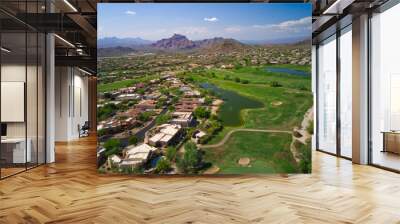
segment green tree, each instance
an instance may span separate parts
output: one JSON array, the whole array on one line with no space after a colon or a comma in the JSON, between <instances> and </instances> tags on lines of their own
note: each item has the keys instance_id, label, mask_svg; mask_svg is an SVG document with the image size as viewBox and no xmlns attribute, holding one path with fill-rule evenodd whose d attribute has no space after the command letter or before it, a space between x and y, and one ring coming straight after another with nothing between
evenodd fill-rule
<instances>
[{"instance_id":1,"label":"green tree","mask_svg":"<svg viewBox=\"0 0 400 224\"><path fill-rule=\"evenodd\" d=\"M183 156L178 162L178 166L183 173L190 174L197 173L198 169L200 168L202 159L202 155L195 144L193 142L189 142L185 144L185 152Z\"/></svg>"},{"instance_id":2,"label":"green tree","mask_svg":"<svg viewBox=\"0 0 400 224\"><path fill-rule=\"evenodd\" d=\"M162 114L164 115L159 115L156 119L156 124L158 125L166 123L170 120L171 120L172 116L169 114Z\"/></svg>"},{"instance_id":3,"label":"green tree","mask_svg":"<svg viewBox=\"0 0 400 224\"><path fill-rule=\"evenodd\" d=\"M111 99L112 95L110 92L105 92L104 94L104 98L109 99Z\"/></svg>"},{"instance_id":4,"label":"green tree","mask_svg":"<svg viewBox=\"0 0 400 224\"><path fill-rule=\"evenodd\" d=\"M309 140L306 145L302 143L297 140L296 140L294 144L299 153L300 161L298 166L301 172L304 173L311 173L312 166L311 153L311 146Z\"/></svg>"},{"instance_id":5,"label":"green tree","mask_svg":"<svg viewBox=\"0 0 400 224\"><path fill-rule=\"evenodd\" d=\"M195 109L194 113L195 117L200 118L209 118L211 114L211 112L205 107L199 107Z\"/></svg>"},{"instance_id":6,"label":"green tree","mask_svg":"<svg viewBox=\"0 0 400 224\"><path fill-rule=\"evenodd\" d=\"M105 129L101 129L97 131L97 135L100 137L106 135L106 130Z\"/></svg>"},{"instance_id":7,"label":"green tree","mask_svg":"<svg viewBox=\"0 0 400 224\"><path fill-rule=\"evenodd\" d=\"M166 88L161 88L160 91L161 94L164 95L169 95L169 90Z\"/></svg>"},{"instance_id":8,"label":"green tree","mask_svg":"<svg viewBox=\"0 0 400 224\"><path fill-rule=\"evenodd\" d=\"M211 72L211 76L212 78L216 78L216 76L215 72Z\"/></svg>"},{"instance_id":9,"label":"green tree","mask_svg":"<svg viewBox=\"0 0 400 224\"><path fill-rule=\"evenodd\" d=\"M214 100L210 97L205 97L205 99L204 103L207 105L211 105L213 101Z\"/></svg>"},{"instance_id":10,"label":"green tree","mask_svg":"<svg viewBox=\"0 0 400 224\"><path fill-rule=\"evenodd\" d=\"M238 70L242 68L243 67L240 63L236 63L235 65L235 69Z\"/></svg>"},{"instance_id":11,"label":"green tree","mask_svg":"<svg viewBox=\"0 0 400 224\"><path fill-rule=\"evenodd\" d=\"M179 101L179 97L173 97L171 101L173 104L177 103Z\"/></svg>"},{"instance_id":12,"label":"green tree","mask_svg":"<svg viewBox=\"0 0 400 224\"><path fill-rule=\"evenodd\" d=\"M167 149L166 153L166 157L169 161L173 162L171 161L174 161L176 156L177 150L175 147L171 146L170 145Z\"/></svg>"},{"instance_id":13,"label":"green tree","mask_svg":"<svg viewBox=\"0 0 400 224\"><path fill-rule=\"evenodd\" d=\"M191 76L188 76L187 78L186 76L184 80L187 82L193 82L194 80L195 79Z\"/></svg>"},{"instance_id":14,"label":"green tree","mask_svg":"<svg viewBox=\"0 0 400 224\"><path fill-rule=\"evenodd\" d=\"M168 172L170 169L171 171L171 164L169 160L168 162L168 160L164 158L160 158L157 163L155 170L156 173L158 173L162 174Z\"/></svg>"},{"instance_id":15,"label":"green tree","mask_svg":"<svg viewBox=\"0 0 400 224\"><path fill-rule=\"evenodd\" d=\"M136 103L137 105L138 100L130 100L127 105L129 106L127 107L131 107L135 105Z\"/></svg>"},{"instance_id":16,"label":"green tree","mask_svg":"<svg viewBox=\"0 0 400 224\"><path fill-rule=\"evenodd\" d=\"M97 113L98 120L101 121L107 119L107 118L112 116L118 109L118 108L115 104L111 103L107 103L107 104L103 106L98 108Z\"/></svg>"},{"instance_id":17,"label":"green tree","mask_svg":"<svg viewBox=\"0 0 400 224\"><path fill-rule=\"evenodd\" d=\"M136 145L138 143L138 139L137 136L134 135L130 137L128 141L129 141L129 144L134 145Z\"/></svg>"},{"instance_id":18,"label":"green tree","mask_svg":"<svg viewBox=\"0 0 400 224\"><path fill-rule=\"evenodd\" d=\"M314 135L314 121L312 120L310 120L307 127L307 132L312 135L313 133Z\"/></svg>"},{"instance_id":19,"label":"green tree","mask_svg":"<svg viewBox=\"0 0 400 224\"><path fill-rule=\"evenodd\" d=\"M172 88L170 89L172 94L176 96L181 96L183 93L180 89L176 87L177 88Z\"/></svg>"},{"instance_id":20,"label":"green tree","mask_svg":"<svg viewBox=\"0 0 400 224\"><path fill-rule=\"evenodd\" d=\"M282 84L278 83L280 82L274 81L271 83L272 88L273 87L282 87Z\"/></svg>"},{"instance_id":21,"label":"green tree","mask_svg":"<svg viewBox=\"0 0 400 224\"><path fill-rule=\"evenodd\" d=\"M104 143L105 152L105 156L107 157L112 155L117 154L120 152L121 147L121 143L119 139L110 139Z\"/></svg>"},{"instance_id":22,"label":"green tree","mask_svg":"<svg viewBox=\"0 0 400 224\"><path fill-rule=\"evenodd\" d=\"M174 111L175 109L176 108L172 105L169 105L168 108L169 111Z\"/></svg>"},{"instance_id":23,"label":"green tree","mask_svg":"<svg viewBox=\"0 0 400 224\"><path fill-rule=\"evenodd\" d=\"M235 82L240 82L241 81L239 77L235 77L234 81L235 79Z\"/></svg>"},{"instance_id":24,"label":"green tree","mask_svg":"<svg viewBox=\"0 0 400 224\"><path fill-rule=\"evenodd\" d=\"M143 112L139 114L138 119L143 122L149 121L152 115L152 113L150 112Z\"/></svg>"},{"instance_id":25,"label":"green tree","mask_svg":"<svg viewBox=\"0 0 400 224\"><path fill-rule=\"evenodd\" d=\"M161 108L165 105L166 101L166 99L165 98L161 98L161 100L160 98L156 104L156 108Z\"/></svg>"}]
</instances>

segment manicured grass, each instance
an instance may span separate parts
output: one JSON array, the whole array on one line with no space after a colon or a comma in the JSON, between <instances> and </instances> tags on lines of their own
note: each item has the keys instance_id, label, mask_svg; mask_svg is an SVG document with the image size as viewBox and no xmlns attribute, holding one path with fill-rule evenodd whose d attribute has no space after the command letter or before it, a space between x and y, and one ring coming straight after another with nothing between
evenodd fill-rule
<instances>
[{"instance_id":1,"label":"manicured grass","mask_svg":"<svg viewBox=\"0 0 400 224\"><path fill-rule=\"evenodd\" d=\"M290 150L291 134L254 132L235 132L230 138L225 145L219 148L205 149L205 160L221 168L219 173L228 174L257 173L296 173L298 168L296 163ZM238 160L244 157L249 157L251 162L248 167L244 167L238 164Z\"/></svg>"},{"instance_id":2,"label":"manicured grass","mask_svg":"<svg viewBox=\"0 0 400 224\"><path fill-rule=\"evenodd\" d=\"M269 65L265 67L274 67L285 68L297 70L304 71L310 73L311 73L311 66L305 65L286 64L279 64L275 65Z\"/></svg>"},{"instance_id":3,"label":"manicured grass","mask_svg":"<svg viewBox=\"0 0 400 224\"><path fill-rule=\"evenodd\" d=\"M266 71L264 66L261 67L243 67L239 69L223 70L225 69L214 69L207 71L209 75L210 74L214 74L215 78L223 80L229 77L232 81L236 78L249 81L249 83L254 84L266 84L270 85L274 82L279 82L284 88L303 89L311 90L311 77L297 76L284 73L279 73ZM275 67L286 68L304 71L308 72L311 66L279 65L267 66L270 67Z\"/></svg>"},{"instance_id":4,"label":"manicured grass","mask_svg":"<svg viewBox=\"0 0 400 224\"><path fill-rule=\"evenodd\" d=\"M249 84L244 84L229 80L224 80L222 76L215 73L216 77L212 78L201 75L195 75L194 78L199 82L208 82L212 83L220 88L233 91L237 93L259 101L264 104L264 108L248 109L242 110L241 113L243 123L242 123L241 127L248 128L269 129L292 130L294 126L299 126L305 113L312 105L312 92L298 89L294 84L292 89L288 83L304 82L310 84L311 80L308 78L290 75L290 78L276 74L274 75L279 82L283 84L283 87L272 87L268 84L262 84L250 82ZM262 75L258 74L258 79L260 83L267 83L270 78L270 75ZM239 70L253 70L253 67L246 67ZM244 74L239 72L235 75L240 76ZM277 101L281 105L274 105ZM227 72L235 73L233 70ZM217 136L216 139L222 139ZM262 71L263 74L268 72ZM215 142L213 139L210 143ZM303 66L307 68L311 66Z\"/></svg>"},{"instance_id":5,"label":"manicured grass","mask_svg":"<svg viewBox=\"0 0 400 224\"><path fill-rule=\"evenodd\" d=\"M232 127L225 126L222 130L215 135L207 144L215 144L221 141L224 137L230 130L234 129L234 127Z\"/></svg>"},{"instance_id":6,"label":"manicured grass","mask_svg":"<svg viewBox=\"0 0 400 224\"><path fill-rule=\"evenodd\" d=\"M143 82L159 77L158 75L149 75L147 76L139 77L135 79L130 79L112 82L110 83L99 84L97 87L97 91L100 92L106 92L120 89L121 88L129 87L132 86L137 83L142 82Z\"/></svg>"},{"instance_id":7,"label":"manicured grass","mask_svg":"<svg viewBox=\"0 0 400 224\"><path fill-rule=\"evenodd\" d=\"M282 88L278 88L253 85L245 85L219 80L215 82L219 87L235 91L246 96L254 98L260 101L264 104L264 108L258 109L250 109L242 112L243 120L243 126L249 128L262 128L286 130L291 129L295 126L299 126L305 113L312 105L312 95L310 92L292 91ZM282 104L274 107L273 102L281 102Z\"/></svg>"},{"instance_id":8,"label":"manicured grass","mask_svg":"<svg viewBox=\"0 0 400 224\"><path fill-rule=\"evenodd\" d=\"M119 89L120 88L128 87L133 85L134 84L138 82L136 79L128 79L130 80L126 80L116 81L111 83L101 84L98 85L97 90L99 92L106 92Z\"/></svg>"}]
</instances>

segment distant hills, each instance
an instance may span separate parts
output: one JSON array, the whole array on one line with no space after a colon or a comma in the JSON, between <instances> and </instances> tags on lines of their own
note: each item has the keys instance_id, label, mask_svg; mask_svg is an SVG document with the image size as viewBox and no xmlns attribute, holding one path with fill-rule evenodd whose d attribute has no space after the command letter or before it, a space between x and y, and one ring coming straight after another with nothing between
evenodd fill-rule
<instances>
[{"instance_id":1,"label":"distant hills","mask_svg":"<svg viewBox=\"0 0 400 224\"><path fill-rule=\"evenodd\" d=\"M97 53L97 55L100 57L106 57L121 56L131 54L136 52L137 50L134 49L129 47L119 47L120 46L116 47L100 48L98 48Z\"/></svg>"},{"instance_id":2,"label":"distant hills","mask_svg":"<svg viewBox=\"0 0 400 224\"><path fill-rule=\"evenodd\" d=\"M151 41L138 38L120 38L114 37L98 39L98 54L100 57L125 55L130 53L141 52L175 51L186 51L215 52L226 52L242 50L252 46L253 45L304 45L311 42L308 40L293 40L289 43L282 43L278 42L273 44L256 43L240 41L234 39L228 38L217 37L209 39L197 40L189 40L186 36L179 34L174 34L173 36L156 41Z\"/></svg>"},{"instance_id":3,"label":"distant hills","mask_svg":"<svg viewBox=\"0 0 400 224\"><path fill-rule=\"evenodd\" d=\"M158 49L170 50L183 49L191 49L196 47L196 43L193 41L189 40L186 36L178 34L174 34L172 37L168 38L162 39L152 44L151 43L151 47Z\"/></svg>"},{"instance_id":4,"label":"distant hills","mask_svg":"<svg viewBox=\"0 0 400 224\"><path fill-rule=\"evenodd\" d=\"M237 48L241 48L245 46L245 45L233 39L228 39L220 37L209 39L199 40L195 41L189 40L186 36L178 34L174 34L172 37L160 40L150 45L154 48L158 50L187 50L206 49L233 50Z\"/></svg>"},{"instance_id":5,"label":"distant hills","mask_svg":"<svg viewBox=\"0 0 400 224\"><path fill-rule=\"evenodd\" d=\"M141 38L126 38L110 37L106 37L104 38L100 38L98 41L98 48L102 48L121 47L133 47L143 45L148 45L153 43L153 41L145 40Z\"/></svg>"}]
</instances>

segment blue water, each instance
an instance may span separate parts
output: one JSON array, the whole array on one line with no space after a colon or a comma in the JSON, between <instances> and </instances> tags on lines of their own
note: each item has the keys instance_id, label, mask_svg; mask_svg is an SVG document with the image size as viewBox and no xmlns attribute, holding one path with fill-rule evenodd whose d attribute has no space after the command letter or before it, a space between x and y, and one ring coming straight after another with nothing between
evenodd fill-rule
<instances>
[{"instance_id":1,"label":"blue water","mask_svg":"<svg viewBox=\"0 0 400 224\"><path fill-rule=\"evenodd\" d=\"M218 113L219 118L222 122L223 125L228 126L238 126L242 124L241 120L240 111L243 109L255 108L259 108L264 107L262 103L258 101L241 95L233 91L226 90L209 83L202 83L200 86L203 88L212 90L215 93L222 99L224 100L224 103L222 104Z\"/></svg>"},{"instance_id":2,"label":"blue water","mask_svg":"<svg viewBox=\"0 0 400 224\"><path fill-rule=\"evenodd\" d=\"M267 67L264 69L268 72L280 73L284 73L292 75L303 76L310 76L310 73L304 71L292 69L287 68L271 67Z\"/></svg>"},{"instance_id":3,"label":"blue water","mask_svg":"<svg viewBox=\"0 0 400 224\"><path fill-rule=\"evenodd\" d=\"M158 162L161 158L161 156L160 156L153 158L150 162L150 164L152 168L156 167L156 166Z\"/></svg>"}]
</instances>

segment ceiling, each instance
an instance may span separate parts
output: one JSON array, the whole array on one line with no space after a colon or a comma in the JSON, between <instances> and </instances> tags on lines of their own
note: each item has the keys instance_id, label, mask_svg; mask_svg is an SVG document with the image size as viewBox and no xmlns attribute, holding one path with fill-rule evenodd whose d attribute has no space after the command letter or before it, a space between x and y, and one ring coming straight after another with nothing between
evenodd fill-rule
<instances>
[{"instance_id":1,"label":"ceiling","mask_svg":"<svg viewBox=\"0 0 400 224\"><path fill-rule=\"evenodd\" d=\"M41 33L48 32L56 34L55 43L56 65L61 65L78 66L91 72L96 74L96 58L97 14L96 10L97 0L0 0L0 22L2 33L3 45L14 50L7 56L17 58L22 55L33 53L37 48L32 44L28 43L27 48L27 52L25 52L25 32L27 32L28 42L31 38L30 32L37 33Z\"/></svg>"}]
</instances>

